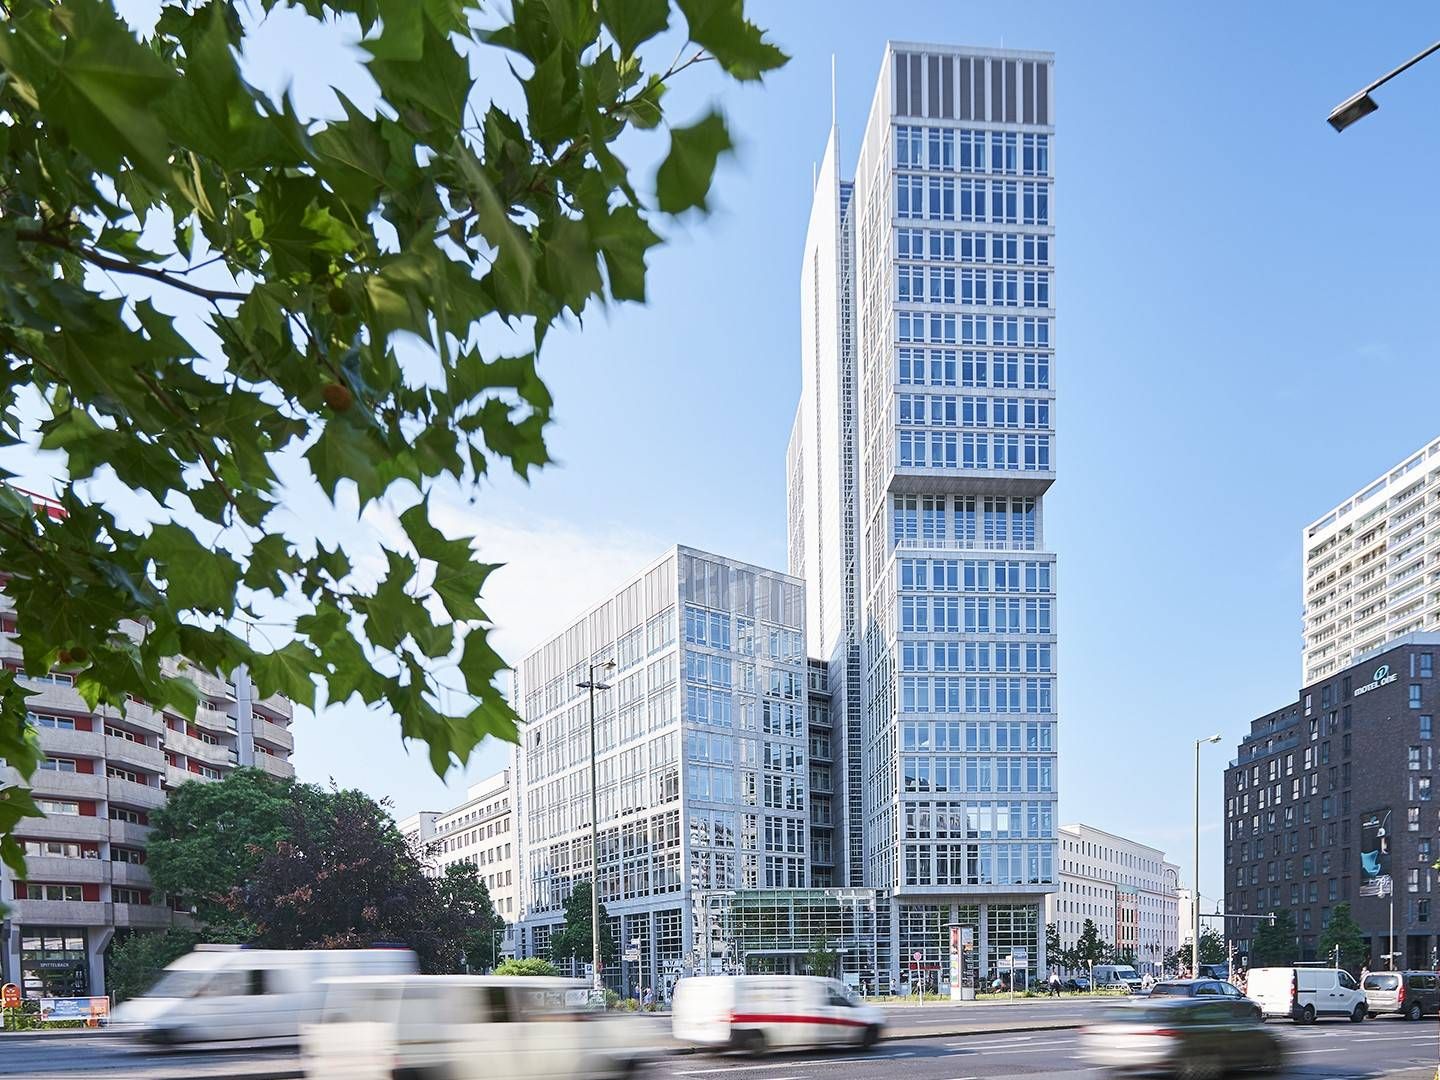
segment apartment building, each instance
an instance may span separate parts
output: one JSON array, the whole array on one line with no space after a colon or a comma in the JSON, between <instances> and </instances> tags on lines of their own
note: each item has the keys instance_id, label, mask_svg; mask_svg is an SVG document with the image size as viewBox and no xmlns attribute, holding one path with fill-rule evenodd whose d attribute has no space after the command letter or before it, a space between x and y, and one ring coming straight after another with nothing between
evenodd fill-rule
<instances>
[{"instance_id":1,"label":"apartment building","mask_svg":"<svg viewBox=\"0 0 1440 1080\"><path fill-rule=\"evenodd\" d=\"M514 769L520 819L521 955L551 958L550 937L563 920L563 903L577 883L589 880L592 865L590 708L592 675L598 773L599 893L615 939L637 957L603 972L608 987L620 991L656 986L663 996L682 970L700 970L719 949L718 931L706 914L705 897L732 889L797 889L810 885L808 678L804 646L804 592L800 581L777 572L683 546L673 548L520 662L513 695L524 721ZM575 972L585 963L565 960Z\"/></svg>"},{"instance_id":2,"label":"apartment building","mask_svg":"<svg viewBox=\"0 0 1440 1080\"><path fill-rule=\"evenodd\" d=\"M1165 957L1178 949L1180 940L1178 866L1167 861L1161 850L1088 825L1072 824L1059 826L1060 888L1047 897L1046 922L1056 924L1062 948L1072 948L1083 932L1086 921L1093 921L1102 941L1111 946L1117 956L1132 957L1139 970L1160 974Z\"/></svg>"},{"instance_id":3,"label":"apartment building","mask_svg":"<svg viewBox=\"0 0 1440 1080\"><path fill-rule=\"evenodd\" d=\"M1043 534L1043 497L1055 479L1052 158L1054 127L1053 58L1049 53L890 42L850 177L842 171L838 126L833 122L818 171L801 265L802 391L787 454L790 572L807 581L807 650L826 662L843 821L838 824L836 882L885 892L890 939L876 985L894 985L913 961L917 972L945 970L951 923L973 931L981 978L1024 955L1032 976L1045 969L1043 904L1056 885L1056 577Z\"/></svg>"},{"instance_id":4,"label":"apartment building","mask_svg":"<svg viewBox=\"0 0 1440 1080\"><path fill-rule=\"evenodd\" d=\"M1317 943L1338 905L1345 902L1368 940L1370 967L1384 966L1386 953L1397 952L1396 967L1430 969L1440 962L1440 911L1434 910L1440 805L1436 797L1435 713L1440 710L1440 682L1435 677L1440 633L1407 633L1301 689L1296 699L1254 720L1225 773L1225 912L1255 916L1288 909L1295 919L1299 959L1318 960ZM1228 919L1225 934L1242 955L1248 953L1256 921Z\"/></svg>"},{"instance_id":5,"label":"apartment building","mask_svg":"<svg viewBox=\"0 0 1440 1080\"><path fill-rule=\"evenodd\" d=\"M519 886L517 873L519 841L515 812L511 769L505 769L470 786L463 801L447 811L422 811L397 823L400 830L427 865L427 871L439 876L452 864L472 864L490 892L495 911L507 925L500 946L501 955L514 955Z\"/></svg>"},{"instance_id":6,"label":"apartment building","mask_svg":"<svg viewBox=\"0 0 1440 1080\"><path fill-rule=\"evenodd\" d=\"M1304 609L1302 682L1307 685L1327 678L1395 639L1415 632L1440 630L1440 440L1436 438L1310 524L1303 531Z\"/></svg>"},{"instance_id":7,"label":"apartment building","mask_svg":"<svg viewBox=\"0 0 1440 1080\"><path fill-rule=\"evenodd\" d=\"M122 708L89 708L66 673L32 676L23 671L12 602L0 593L0 660L30 692L28 717L46 757L29 783L45 818L23 820L14 832L26 852L28 879L16 881L9 868L0 867L0 896L7 908L0 950L4 980L19 984L25 997L98 995L105 992L104 953L117 933L162 929L185 917L172 911L166 897L154 889L145 864L151 814L165 803L167 792L183 782L219 780L237 767L252 766L281 777L293 776L292 705L283 696L260 697L243 669L228 680L176 659L163 667L168 676L190 678L201 694L194 718L133 698ZM19 782L14 770L0 770L6 784ZM143 630L137 622L123 628L138 637Z\"/></svg>"}]
</instances>

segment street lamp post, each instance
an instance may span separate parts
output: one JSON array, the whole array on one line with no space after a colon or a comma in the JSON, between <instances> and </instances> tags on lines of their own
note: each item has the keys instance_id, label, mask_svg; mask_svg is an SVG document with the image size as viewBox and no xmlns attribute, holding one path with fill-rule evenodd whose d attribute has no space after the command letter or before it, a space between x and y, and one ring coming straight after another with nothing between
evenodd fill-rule
<instances>
[{"instance_id":1,"label":"street lamp post","mask_svg":"<svg viewBox=\"0 0 1440 1080\"><path fill-rule=\"evenodd\" d=\"M592 990L603 994L603 984L601 970L598 885L598 776L595 710L595 691L600 690L610 690L610 684L597 682L595 675L597 668L609 672L617 666L612 658L601 664L591 662L588 666L588 680L578 684L579 688L588 690L589 704L590 761L592 862L590 876L591 896L592 944Z\"/></svg>"},{"instance_id":2,"label":"street lamp post","mask_svg":"<svg viewBox=\"0 0 1440 1080\"><path fill-rule=\"evenodd\" d=\"M1412 58L1368 85L1335 107L1328 116L1327 122L1338 132L1377 110L1379 106L1370 95L1373 91L1399 74L1440 49L1440 42L1437 42Z\"/></svg>"},{"instance_id":3,"label":"street lamp post","mask_svg":"<svg viewBox=\"0 0 1440 1080\"><path fill-rule=\"evenodd\" d=\"M1191 976L1199 979L1199 966L1198 961L1200 933L1200 912L1199 908L1200 892L1199 884L1200 862L1200 749L1202 745L1221 742L1221 735L1217 733L1213 736L1195 740L1195 787L1194 840L1194 894L1192 898L1192 963Z\"/></svg>"}]
</instances>

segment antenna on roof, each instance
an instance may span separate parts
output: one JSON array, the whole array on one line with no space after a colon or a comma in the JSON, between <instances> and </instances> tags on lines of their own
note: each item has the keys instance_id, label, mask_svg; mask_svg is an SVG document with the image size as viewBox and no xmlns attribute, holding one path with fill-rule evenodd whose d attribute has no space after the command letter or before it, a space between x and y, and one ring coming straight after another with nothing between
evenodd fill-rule
<instances>
[{"instance_id":1,"label":"antenna on roof","mask_svg":"<svg viewBox=\"0 0 1440 1080\"><path fill-rule=\"evenodd\" d=\"M832 52L831 61L831 108L832 129L836 126L837 122L836 91L836 56Z\"/></svg>"}]
</instances>

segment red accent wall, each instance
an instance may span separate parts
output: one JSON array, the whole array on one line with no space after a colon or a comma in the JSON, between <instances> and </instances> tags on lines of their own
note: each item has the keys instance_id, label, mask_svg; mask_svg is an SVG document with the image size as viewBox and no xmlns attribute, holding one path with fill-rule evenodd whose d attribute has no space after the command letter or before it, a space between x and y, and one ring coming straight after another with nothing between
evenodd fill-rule
<instances>
[{"instance_id":1,"label":"red accent wall","mask_svg":"<svg viewBox=\"0 0 1440 1080\"><path fill-rule=\"evenodd\" d=\"M82 884L82 898L86 901L100 901L100 887L98 883Z\"/></svg>"},{"instance_id":2,"label":"red accent wall","mask_svg":"<svg viewBox=\"0 0 1440 1080\"><path fill-rule=\"evenodd\" d=\"M77 773L86 774L94 774L95 768L95 763L93 759L76 759L76 769Z\"/></svg>"},{"instance_id":3,"label":"red accent wall","mask_svg":"<svg viewBox=\"0 0 1440 1080\"><path fill-rule=\"evenodd\" d=\"M80 816L96 817L96 803L93 801L79 801Z\"/></svg>"},{"instance_id":4,"label":"red accent wall","mask_svg":"<svg viewBox=\"0 0 1440 1080\"><path fill-rule=\"evenodd\" d=\"M75 716L75 729L81 731L93 731L93 718L89 716Z\"/></svg>"}]
</instances>

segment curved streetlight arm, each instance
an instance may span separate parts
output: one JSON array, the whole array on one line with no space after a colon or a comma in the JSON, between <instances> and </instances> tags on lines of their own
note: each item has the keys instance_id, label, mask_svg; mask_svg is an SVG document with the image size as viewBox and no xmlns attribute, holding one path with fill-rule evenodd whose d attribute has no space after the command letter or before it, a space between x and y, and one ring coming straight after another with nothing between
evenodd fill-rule
<instances>
[{"instance_id":1,"label":"curved streetlight arm","mask_svg":"<svg viewBox=\"0 0 1440 1080\"><path fill-rule=\"evenodd\" d=\"M1347 127L1378 109L1378 105L1370 95L1376 89L1406 70L1440 49L1440 41L1437 42L1371 83L1335 107L1328 116L1327 121L1338 133Z\"/></svg>"}]
</instances>

